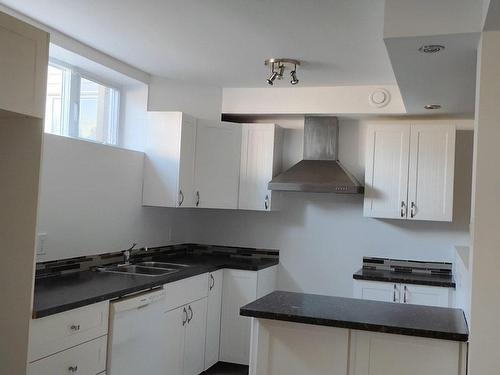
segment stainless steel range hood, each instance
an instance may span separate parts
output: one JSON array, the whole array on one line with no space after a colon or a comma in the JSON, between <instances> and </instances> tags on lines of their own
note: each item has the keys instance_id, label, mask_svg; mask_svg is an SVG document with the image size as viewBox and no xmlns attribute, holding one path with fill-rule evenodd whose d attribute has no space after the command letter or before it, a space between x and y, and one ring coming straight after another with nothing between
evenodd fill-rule
<instances>
[{"instance_id":1,"label":"stainless steel range hood","mask_svg":"<svg viewBox=\"0 0 500 375\"><path fill-rule=\"evenodd\" d=\"M314 192L327 193L363 193L365 188L341 165L337 159L338 149L338 119L334 117L316 117L308 116L305 118L304 131L304 138L303 159L286 171L275 177L268 184L268 189L282 191Z\"/></svg>"}]
</instances>

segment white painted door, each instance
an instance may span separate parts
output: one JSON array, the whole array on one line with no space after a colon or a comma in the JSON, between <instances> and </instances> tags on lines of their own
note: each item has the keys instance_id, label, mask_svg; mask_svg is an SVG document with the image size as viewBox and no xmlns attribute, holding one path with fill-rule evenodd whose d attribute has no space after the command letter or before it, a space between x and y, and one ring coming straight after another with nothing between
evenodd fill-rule
<instances>
[{"instance_id":1,"label":"white painted door","mask_svg":"<svg viewBox=\"0 0 500 375\"><path fill-rule=\"evenodd\" d=\"M402 293L400 302L404 303L422 305L444 307L450 307L450 289L448 288L432 286L428 286L409 284L402 284L401 289Z\"/></svg>"},{"instance_id":2,"label":"white painted door","mask_svg":"<svg viewBox=\"0 0 500 375\"><path fill-rule=\"evenodd\" d=\"M237 209L238 204L239 176L240 167L241 145L241 127L239 124L221 123L204 123L197 126L195 179L197 196L196 201L198 207L207 208Z\"/></svg>"},{"instance_id":3,"label":"white painted door","mask_svg":"<svg viewBox=\"0 0 500 375\"><path fill-rule=\"evenodd\" d=\"M204 371L205 340L206 334L207 298L204 298L197 301L193 302L186 306L188 315L188 319L185 328L184 364L183 375L197 375Z\"/></svg>"},{"instance_id":4,"label":"white painted door","mask_svg":"<svg viewBox=\"0 0 500 375\"><path fill-rule=\"evenodd\" d=\"M268 183L273 177L275 131L275 124L243 124L242 129L241 162L239 192L239 209L266 211L271 210L271 191L267 188Z\"/></svg>"},{"instance_id":5,"label":"white painted door","mask_svg":"<svg viewBox=\"0 0 500 375\"><path fill-rule=\"evenodd\" d=\"M408 219L415 220L452 221L453 207L453 192L455 149L455 125L448 125L416 124L411 126L408 196Z\"/></svg>"},{"instance_id":6,"label":"white painted door","mask_svg":"<svg viewBox=\"0 0 500 375\"><path fill-rule=\"evenodd\" d=\"M0 13L0 48L1 52L0 59L0 109L40 118L45 116L45 103L48 61L49 35L44 31L38 29L4 13Z\"/></svg>"},{"instance_id":7,"label":"white painted door","mask_svg":"<svg viewBox=\"0 0 500 375\"><path fill-rule=\"evenodd\" d=\"M257 273L253 271L230 270L224 269L221 325L220 361L249 365L249 360L251 325L251 318L240 316L239 312L240 308L246 304L255 300L257 296Z\"/></svg>"},{"instance_id":8,"label":"white painted door","mask_svg":"<svg viewBox=\"0 0 500 375\"><path fill-rule=\"evenodd\" d=\"M222 295L223 269L216 271L209 274L209 286L208 284L209 291L207 305L207 322L205 348L205 369L209 368L219 361L220 338L221 314Z\"/></svg>"},{"instance_id":9,"label":"white painted door","mask_svg":"<svg viewBox=\"0 0 500 375\"><path fill-rule=\"evenodd\" d=\"M183 375L184 360L185 326L187 322L187 312L184 307L180 307L169 311L164 314L165 324L165 331L166 345L163 352L165 357L166 366L169 375Z\"/></svg>"},{"instance_id":10,"label":"white painted door","mask_svg":"<svg viewBox=\"0 0 500 375\"><path fill-rule=\"evenodd\" d=\"M400 284L398 283L379 282L375 281L354 280L354 297L356 298L370 300L389 302L400 302Z\"/></svg>"},{"instance_id":11,"label":"white painted door","mask_svg":"<svg viewBox=\"0 0 500 375\"><path fill-rule=\"evenodd\" d=\"M410 126L406 124L384 124L371 126L368 132L368 137L365 179L364 212L364 216L383 218L406 218L407 207L408 171L410 135Z\"/></svg>"},{"instance_id":12,"label":"white painted door","mask_svg":"<svg viewBox=\"0 0 500 375\"><path fill-rule=\"evenodd\" d=\"M179 207L195 207L195 158L196 136L196 120L183 114L182 122L181 139L179 165L179 203Z\"/></svg>"}]
</instances>

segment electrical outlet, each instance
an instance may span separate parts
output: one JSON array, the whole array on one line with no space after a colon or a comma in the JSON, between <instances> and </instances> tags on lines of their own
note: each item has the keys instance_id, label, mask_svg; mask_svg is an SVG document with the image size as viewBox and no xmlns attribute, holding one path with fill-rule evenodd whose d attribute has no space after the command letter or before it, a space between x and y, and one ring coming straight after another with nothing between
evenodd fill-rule
<instances>
[{"instance_id":1,"label":"electrical outlet","mask_svg":"<svg viewBox=\"0 0 500 375\"><path fill-rule=\"evenodd\" d=\"M47 233L45 233L41 232L43 233L38 233L37 238L37 248L36 255L44 255L46 254L45 249L45 242L47 237Z\"/></svg>"}]
</instances>

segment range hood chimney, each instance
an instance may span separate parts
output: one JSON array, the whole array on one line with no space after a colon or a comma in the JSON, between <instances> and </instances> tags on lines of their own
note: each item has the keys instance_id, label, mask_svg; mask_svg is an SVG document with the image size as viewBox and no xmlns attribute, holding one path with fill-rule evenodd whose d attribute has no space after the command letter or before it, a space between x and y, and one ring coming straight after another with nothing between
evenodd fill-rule
<instances>
[{"instance_id":1,"label":"range hood chimney","mask_svg":"<svg viewBox=\"0 0 500 375\"><path fill-rule=\"evenodd\" d=\"M268 190L307 192L334 193L364 193L364 187L338 162L338 119L335 117L319 117L305 116L304 133L303 159L286 171L275 177L268 184Z\"/></svg>"}]
</instances>

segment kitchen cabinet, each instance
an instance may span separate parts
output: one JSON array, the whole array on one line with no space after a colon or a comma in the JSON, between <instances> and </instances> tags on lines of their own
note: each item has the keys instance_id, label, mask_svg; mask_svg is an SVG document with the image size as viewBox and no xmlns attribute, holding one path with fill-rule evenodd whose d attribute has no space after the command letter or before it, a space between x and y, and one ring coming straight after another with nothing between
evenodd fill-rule
<instances>
[{"instance_id":1,"label":"kitchen cabinet","mask_svg":"<svg viewBox=\"0 0 500 375\"><path fill-rule=\"evenodd\" d=\"M422 305L444 307L452 307L452 297L453 289L443 287L411 284L358 280L354 280L354 297L356 298L380 301L388 302L403 303Z\"/></svg>"},{"instance_id":2,"label":"kitchen cabinet","mask_svg":"<svg viewBox=\"0 0 500 375\"><path fill-rule=\"evenodd\" d=\"M413 220L451 221L453 212L453 190L455 147L455 126L451 124L405 123L398 124L379 124L371 126L368 133L365 181L364 216L382 218L393 218Z\"/></svg>"},{"instance_id":3,"label":"kitchen cabinet","mask_svg":"<svg viewBox=\"0 0 500 375\"><path fill-rule=\"evenodd\" d=\"M195 197L195 206L203 208L236 209L238 206L238 199L240 164L241 148L241 126L238 124L226 123L211 123L199 123L197 127L196 146L195 177L195 184L196 188Z\"/></svg>"},{"instance_id":4,"label":"kitchen cabinet","mask_svg":"<svg viewBox=\"0 0 500 375\"><path fill-rule=\"evenodd\" d=\"M199 300L166 312L164 318L165 336L167 339L167 344L165 350L166 367L172 375L197 375L204 371L205 336L206 328L207 297Z\"/></svg>"},{"instance_id":5,"label":"kitchen cabinet","mask_svg":"<svg viewBox=\"0 0 500 375\"><path fill-rule=\"evenodd\" d=\"M241 158L238 209L250 210L269 211L275 209L275 205L272 198L273 194L268 188L268 184L275 176L281 172L282 166L282 129L278 126L274 124L242 124Z\"/></svg>"},{"instance_id":6,"label":"kitchen cabinet","mask_svg":"<svg viewBox=\"0 0 500 375\"><path fill-rule=\"evenodd\" d=\"M219 361L220 339L221 314L222 300L223 269L209 273L207 309L206 337L205 344L205 370L211 367Z\"/></svg>"},{"instance_id":7,"label":"kitchen cabinet","mask_svg":"<svg viewBox=\"0 0 500 375\"><path fill-rule=\"evenodd\" d=\"M148 120L146 126L145 154L143 185L143 205L148 206L173 207L195 207L195 184L194 180L195 172L196 123L195 119L181 112L148 112Z\"/></svg>"},{"instance_id":8,"label":"kitchen cabinet","mask_svg":"<svg viewBox=\"0 0 500 375\"><path fill-rule=\"evenodd\" d=\"M39 118L44 118L48 62L49 34L15 18L0 12L0 49L2 53L0 59L0 88L0 110L2 110Z\"/></svg>"},{"instance_id":9,"label":"kitchen cabinet","mask_svg":"<svg viewBox=\"0 0 500 375\"><path fill-rule=\"evenodd\" d=\"M351 334L349 375L375 375L396 374L415 375L427 374L466 375L467 343L418 337L352 330Z\"/></svg>"},{"instance_id":10,"label":"kitchen cabinet","mask_svg":"<svg viewBox=\"0 0 500 375\"><path fill-rule=\"evenodd\" d=\"M240 316L239 311L242 306L275 290L276 288L276 278L277 266L258 271L247 271L224 269L222 300L221 329L220 346L220 361L227 362L249 365L249 360L251 325L251 319L246 317Z\"/></svg>"}]
</instances>

